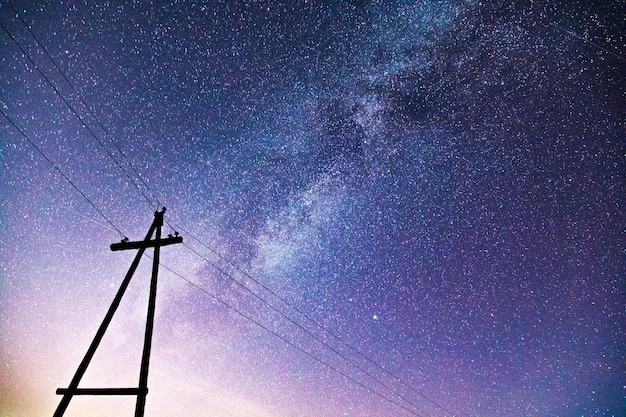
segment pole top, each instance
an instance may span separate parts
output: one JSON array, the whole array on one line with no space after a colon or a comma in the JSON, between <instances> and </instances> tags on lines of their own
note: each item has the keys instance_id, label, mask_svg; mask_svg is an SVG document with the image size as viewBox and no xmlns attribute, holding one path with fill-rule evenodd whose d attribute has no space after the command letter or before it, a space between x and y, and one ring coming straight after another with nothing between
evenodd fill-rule
<instances>
[{"instance_id":1,"label":"pole top","mask_svg":"<svg viewBox=\"0 0 626 417\"><path fill-rule=\"evenodd\" d=\"M129 241L129 239L125 237L121 242L112 244L109 246L112 251L147 248L152 247L158 247L181 243L183 242L183 238L176 231L175 236L169 235L167 238L150 240L147 236L144 241ZM159 228L163 226L163 219L166 208L163 207L162 211L155 211L155 217L150 234L151 235L154 228Z\"/></svg>"}]
</instances>

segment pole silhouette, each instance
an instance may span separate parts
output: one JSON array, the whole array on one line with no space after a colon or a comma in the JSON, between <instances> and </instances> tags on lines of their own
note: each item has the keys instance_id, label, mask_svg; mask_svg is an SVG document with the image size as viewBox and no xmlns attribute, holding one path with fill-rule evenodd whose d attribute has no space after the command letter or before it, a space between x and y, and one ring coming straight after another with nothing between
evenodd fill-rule
<instances>
[{"instance_id":1,"label":"pole silhouette","mask_svg":"<svg viewBox=\"0 0 626 417\"><path fill-rule=\"evenodd\" d=\"M137 396L135 412L135 417L144 417L146 397L148 392L147 382L153 330L156 299L160 251L160 247L178 243L182 243L182 237L177 235L161 239L161 231L163 224L163 219L166 209L154 212L154 219L143 241L130 242L125 239L121 242L110 245L112 251L139 249L96 334L68 387L57 389L56 393L63 396L55 412L53 417L62 417L74 395L133 395ZM144 342L138 387L124 388L77 388L91 361L119 305L143 254L148 247L154 247L154 252ZM155 239L151 240L154 233Z\"/></svg>"}]
</instances>

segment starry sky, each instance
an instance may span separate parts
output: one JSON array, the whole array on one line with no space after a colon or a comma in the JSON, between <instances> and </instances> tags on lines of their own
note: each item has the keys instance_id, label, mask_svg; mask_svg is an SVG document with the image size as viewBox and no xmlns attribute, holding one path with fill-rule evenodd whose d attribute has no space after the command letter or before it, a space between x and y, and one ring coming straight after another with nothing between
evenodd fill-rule
<instances>
[{"instance_id":1,"label":"starry sky","mask_svg":"<svg viewBox=\"0 0 626 417\"><path fill-rule=\"evenodd\" d=\"M618 416L625 415L624 178L626 46L625 1L520 2L436 1L24 1L0 2L0 415L4 417L52 416L60 399L55 390L68 385L132 260L135 251L110 252L109 245L125 237L141 241L152 222L154 211L167 206L163 234L180 232L185 243L163 248L146 409L148 416L281 417ZM145 256L80 387L137 387L152 260ZM77 397L72 400L65 416L133 416L135 397Z\"/></svg>"}]
</instances>

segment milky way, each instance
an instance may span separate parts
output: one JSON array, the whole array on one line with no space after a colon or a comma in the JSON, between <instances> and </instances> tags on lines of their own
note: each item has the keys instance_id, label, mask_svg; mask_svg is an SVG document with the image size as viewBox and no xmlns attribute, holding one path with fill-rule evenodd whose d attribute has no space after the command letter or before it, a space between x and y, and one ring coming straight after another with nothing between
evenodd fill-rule
<instances>
[{"instance_id":1,"label":"milky way","mask_svg":"<svg viewBox=\"0 0 626 417\"><path fill-rule=\"evenodd\" d=\"M52 415L60 399L55 390L68 385L133 258L131 252L110 252L109 245L125 237L138 241L145 235L155 210L167 207L165 233L180 232L185 244L163 247L146 414L225 417L348 416L616 416L625 414L624 339L623 178L626 43L623 30L624 2L569 2L562 7L540 2L496 6L477 1L243 2L91 2L1 3L0 8L0 146L1 174L0 415L14 417ZM145 259L80 387L129 387L137 385L151 261ZM135 398L74 397L65 416L133 415Z\"/></svg>"}]
</instances>

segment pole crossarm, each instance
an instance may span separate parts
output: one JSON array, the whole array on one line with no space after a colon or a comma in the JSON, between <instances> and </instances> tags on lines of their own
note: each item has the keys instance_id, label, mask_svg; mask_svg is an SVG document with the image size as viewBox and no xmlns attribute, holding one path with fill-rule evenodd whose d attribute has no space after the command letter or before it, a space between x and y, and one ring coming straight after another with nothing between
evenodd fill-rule
<instances>
[{"instance_id":1,"label":"pole crossarm","mask_svg":"<svg viewBox=\"0 0 626 417\"><path fill-rule=\"evenodd\" d=\"M139 249L96 334L68 387L57 389L56 393L63 396L55 412L53 417L62 417L74 395L110 395L133 396L137 397L135 412L135 417L144 417L146 397L148 392L147 382L156 302L157 282L159 263L160 247L178 243L182 243L183 239L178 234L174 236L170 235L166 238L161 239L161 230L164 220L165 207L163 210L154 212L154 220L143 241L129 242L127 240L111 245L111 251ZM141 366L139 378L139 387L135 388L77 388L100 343L118 307L143 254L147 248L154 248L149 298Z\"/></svg>"},{"instance_id":2,"label":"pole crossarm","mask_svg":"<svg viewBox=\"0 0 626 417\"><path fill-rule=\"evenodd\" d=\"M111 251L116 251L125 250L146 248L150 247L165 246L173 244L182 243L184 239L180 236L174 236L166 238L156 240L145 241L123 242L115 243L110 245Z\"/></svg>"}]
</instances>

